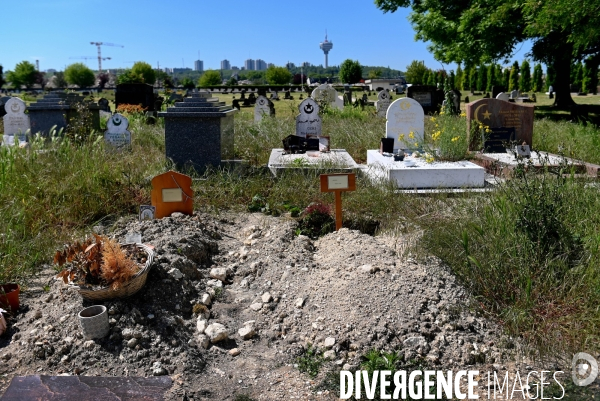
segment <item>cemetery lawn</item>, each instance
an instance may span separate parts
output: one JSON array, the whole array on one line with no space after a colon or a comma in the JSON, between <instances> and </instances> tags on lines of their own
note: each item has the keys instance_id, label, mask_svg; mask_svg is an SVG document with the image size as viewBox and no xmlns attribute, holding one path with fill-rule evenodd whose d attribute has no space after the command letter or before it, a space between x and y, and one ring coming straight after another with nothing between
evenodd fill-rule
<instances>
[{"instance_id":1,"label":"cemetery lawn","mask_svg":"<svg viewBox=\"0 0 600 401\"><path fill-rule=\"evenodd\" d=\"M600 312L597 307L600 303L600 214L591 212L600 209L600 193L596 183L571 176L566 169L564 176L551 171L536 177L527 174L490 193L452 197L442 194L420 197L395 192L391 186L376 185L359 174L356 191L344 194L344 226L370 233L386 233L401 239L411 238L412 247L397 251L425 258L434 255L442 259L472 293L482 312L499 322L514 336L520 336L546 355L581 349L600 349ZM101 141L95 139L78 147L66 141L34 142L30 150L0 147L0 280L24 283L42 264L51 263L51 255L63 244L83 237L97 224L109 225L121 216L137 213L139 204L150 204L150 179L170 167L164 157L164 126L144 126L142 116L130 116L133 147L132 153L115 154L106 152ZM280 148L283 137L295 132L294 118L299 100L275 102L278 117L254 125L251 107L235 115L235 155L250 162L245 172L212 171L194 179L195 209L217 214L224 210L246 211L254 199L266 214L281 215L294 208L303 209L313 202L333 203L333 194L319 192L318 173L287 174L275 179L265 166L272 148ZM358 163L365 163L366 149L376 149L385 131L385 122L368 109L364 113L350 108L323 116L323 135L331 135L332 147L346 149ZM600 128L540 118L535 121L533 142L536 149L565 154L594 163L600 163ZM426 137L431 135L434 125L426 120Z\"/></svg>"}]
</instances>

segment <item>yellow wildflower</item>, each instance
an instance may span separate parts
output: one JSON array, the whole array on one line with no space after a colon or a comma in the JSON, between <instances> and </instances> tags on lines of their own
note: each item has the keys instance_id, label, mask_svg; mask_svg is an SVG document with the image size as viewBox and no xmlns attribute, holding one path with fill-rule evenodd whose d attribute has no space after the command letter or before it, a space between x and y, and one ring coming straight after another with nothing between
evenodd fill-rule
<instances>
[{"instance_id":1,"label":"yellow wildflower","mask_svg":"<svg viewBox=\"0 0 600 401\"><path fill-rule=\"evenodd\" d=\"M414 146L417 147L419 146L417 141L416 143L415 141Z\"/></svg>"},{"instance_id":2,"label":"yellow wildflower","mask_svg":"<svg viewBox=\"0 0 600 401\"><path fill-rule=\"evenodd\" d=\"M460 115L460 117L466 117L466 113L465 112L461 112Z\"/></svg>"},{"instance_id":3,"label":"yellow wildflower","mask_svg":"<svg viewBox=\"0 0 600 401\"><path fill-rule=\"evenodd\" d=\"M451 141L454 142L458 141L460 138L459 136L456 136L452 138Z\"/></svg>"},{"instance_id":4,"label":"yellow wildflower","mask_svg":"<svg viewBox=\"0 0 600 401\"><path fill-rule=\"evenodd\" d=\"M410 131L409 136L410 139L414 139L415 137L415 135L413 131Z\"/></svg>"},{"instance_id":5,"label":"yellow wildflower","mask_svg":"<svg viewBox=\"0 0 600 401\"><path fill-rule=\"evenodd\" d=\"M434 132L432 136L432 139L434 142L438 140L441 135L441 131L439 130L435 132Z\"/></svg>"},{"instance_id":6,"label":"yellow wildflower","mask_svg":"<svg viewBox=\"0 0 600 401\"><path fill-rule=\"evenodd\" d=\"M405 139L405 134L400 134L398 138L401 142L402 141Z\"/></svg>"},{"instance_id":7,"label":"yellow wildflower","mask_svg":"<svg viewBox=\"0 0 600 401\"><path fill-rule=\"evenodd\" d=\"M434 122L435 122L436 118L435 117L431 117L431 121Z\"/></svg>"}]
</instances>

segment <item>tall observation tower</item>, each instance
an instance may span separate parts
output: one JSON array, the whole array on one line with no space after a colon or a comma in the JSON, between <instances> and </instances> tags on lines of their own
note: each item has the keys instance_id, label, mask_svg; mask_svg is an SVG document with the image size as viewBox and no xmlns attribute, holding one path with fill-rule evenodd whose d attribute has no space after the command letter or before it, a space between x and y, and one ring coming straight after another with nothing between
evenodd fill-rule
<instances>
[{"instance_id":1,"label":"tall observation tower","mask_svg":"<svg viewBox=\"0 0 600 401\"><path fill-rule=\"evenodd\" d=\"M328 41L327 37L327 33L326 31L326 36L324 42L321 42L320 45L320 49L323 50L325 57L325 68L329 67L328 66L328 55L329 51L333 48L333 43Z\"/></svg>"}]
</instances>

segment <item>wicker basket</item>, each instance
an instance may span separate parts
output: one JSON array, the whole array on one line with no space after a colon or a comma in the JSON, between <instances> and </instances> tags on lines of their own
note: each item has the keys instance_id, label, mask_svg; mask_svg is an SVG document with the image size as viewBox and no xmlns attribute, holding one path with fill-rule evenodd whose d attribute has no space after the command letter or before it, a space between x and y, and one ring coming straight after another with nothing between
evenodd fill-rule
<instances>
[{"instance_id":1,"label":"wicker basket","mask_svg":"<svg viewBox=\"0 0 600 401\"><path fill-rule=\"evenodd\" d=\"M153 249L143 244L137 244L135 245L144 250L148 256L144 266L131 280L124 284L118 290L113 290L109 287L105 287L98 289L93 289L81 287L73 284L69 286L78 290L84 300L89 301L100 301L118 298L125 298L135 294L144 286L153 261L154 253Z\"/></svg>"}]
</instances>

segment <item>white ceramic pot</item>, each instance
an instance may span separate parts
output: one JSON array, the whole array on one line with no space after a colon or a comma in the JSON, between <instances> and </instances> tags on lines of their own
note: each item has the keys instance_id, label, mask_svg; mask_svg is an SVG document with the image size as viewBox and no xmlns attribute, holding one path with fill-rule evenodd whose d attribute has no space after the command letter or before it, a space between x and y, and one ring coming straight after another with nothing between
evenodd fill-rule
<instances>
[{"instance_id":1,"label":"white ceramic pot","mask_svg":"<svg viewBox=\"0 0 600 401\"><path fill-rule=\"evenodd\" d=\"M104 338L109 332L109 326L108 315L106 307L102 305L95 305L84 309L78 314L80 325L82 329L84 337L88 339Z\"/></svg>"}]
</instances>

